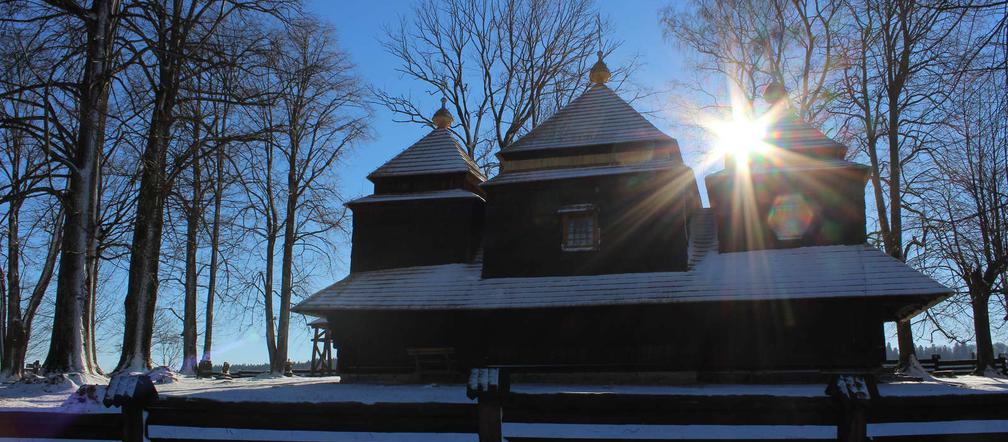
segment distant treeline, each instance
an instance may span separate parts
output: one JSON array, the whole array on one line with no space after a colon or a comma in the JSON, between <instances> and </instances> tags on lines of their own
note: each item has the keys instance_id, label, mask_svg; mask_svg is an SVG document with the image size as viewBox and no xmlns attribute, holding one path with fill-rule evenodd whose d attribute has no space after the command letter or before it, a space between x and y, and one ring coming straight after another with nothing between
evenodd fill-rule
<instances>
[{"instance_id":1,"label":"distant treeline","mask_svg":"<svg viewBox=\"0 0 1008 442\"><path fill-rule=\"evenodd\" d=\"M962 360L975 359L975 355L976 347L971 344L953 344L952 346L944 345L937 346L932 344L926 347L919 345L915 348L918 359L930 359L931 355L938 354L943 360ZM1004 343L993 343L995 357L1003 354L1008 356L1008 346ZM895 361L898 357L898 349L886 343L886 359Z\"/></svg>"},{"instance_id":2,"label":"distant treeline","mask_svg":"<svg viewBox=\"0 0 1008 442\"><path fill-rule=\"evenodd\" d=\"M267 362L253 364L249 363L231 364L229 368L231 373L236 373L242 371L255 371L266 372L270 371L270 364ZM310 361L292 361L292 368L296 370L305 369L310 369ZM213 371L217 372L221 371L221 364L213 364Z\"/></svg>"}]
</instances>

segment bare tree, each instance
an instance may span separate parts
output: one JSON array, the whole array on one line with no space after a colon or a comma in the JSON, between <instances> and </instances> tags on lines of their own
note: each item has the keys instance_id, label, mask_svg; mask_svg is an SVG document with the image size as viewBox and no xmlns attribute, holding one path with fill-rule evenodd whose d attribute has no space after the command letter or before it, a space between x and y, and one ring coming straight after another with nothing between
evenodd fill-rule
<instances>
[{"instance_id":1,"label":"bare tree","mask_svg":"<svg viewBox=\"0 0 1008 442\"><path fill-rule=\"evenodd\" d=\"M426 0L417 4L409 20L403 19L397 27L387 31L383 46L401 62L398 70L403 76L427 88L428 94L447 98L452 113L457 116L453 132L462 142L471 157L488 169L493 169L493 153L510 143L569 102L586 86L587 71L598 50L609 52L617 45L611 41L599 42L600 24L591 1L582 0L502 0L498 1L454 0L439 2ZM401 121L430 125L430 100L376 89L377 101L391 111ZM615 69L612 84L620 84L628 67Z\"/></svg>"},{"instance_id":2,"label":"bare tree","mask_svg":"<svg viewBox=\"0 0 1008 442\"><path fill-rule=\"evenodd\" d=\"M913 167L936 142L929 129L941 120L936 112L935 97L941 97L936 88L940 83L942 59L951 57L949 39L962 21L965 12L958 10L946 10L931 3L924 4L912 1L880 1L864 2L857 0L846 2L847 32L852 38L845 46L844 73L834 111L842 118L856 147L868 156L879 242L885 252L896 259L906 262L909 250L916 242L905 243L904 212L913 211L918 200L912 187L917 180L920 169ZM909 366L915 353L910 317L896 322L901 367Z\"/></svg>"},{"instance_id":3,"label":"bare tree","mask_svg":"<svg viewBox=\"0 0 1008 442\"><path fill-rule=\"evenodd\" d=\"M1005 64L1005 38L1002 34L993 40L993 44L979 51L971 51L968 45L974 41L967 39L967 47L960 51L965 54L977 53L975 58L964 58L967 64L952 67L964 75L950 76L943 102L943 144L932 153L935 166L929 175L932 181L923 193L928 232L927 243L937 250L937 258L948 273L955 276L949 280L966 299L972 311L973 329L976 344L977 374L986 374L993 370L994 356L989 309L992 296L1000 294L1000 305L1005 306L1005 286L1008 273L1008 155L1008 70L985 68Z\"/></svg>"},{"instance_id":4,"label":"bare tree","mask_svg":"<svg viewBox=\"0 0 1008 442\"><path fill-rule=\"evenodd\" d=\"M103 144L111 80L116 71L113 45L117 31L120 8L119 0L93 0L88 7L75 1L29 2L20 3L4 2L5 7L13 5L11 10L0 21L8 25L32 27L46 44L36 48L60 51L46 70L33 70L34 78L17 85L16 89L34 91L44 105L42 114L20 127L46 140L41 146L49 158L67 168L68 172L65 189L61 194L64 211L57 280L56 300L49 351L44 365L47 372L83 374L95 373L95 367L88 356L87 339L84 335L86 311L88 300L88 250L94 227L93 205L99 153ZM52 140L74 140L51 143L48 134L57 134Z\"/></svg>"},{"instance_id":5,"label":"bare tree","mask_svg":"<svg viewBox=\"0 0 1008 442\"><path fill-rule=\"evenodd\" d=\"M720 99L724 79L730 83L730 89L741 93L743 105L748 106L761 94L764 86L773 83L781 84L789 91L793 108L801 119L821 125L828 116L825 111L835 71L833 60L837 51L836 23L840 10L837 3L830 1L772 0L736 0L724 1L692 0L686 6L676 5L662 9L661 18L667 37L680 46L696 53L696 82L701 93L713 99L713 108L722 109L730 105Z\"/></svg>"},{"instance_id":6,"label":"bare tree","mask_svg":"<svg viewBox=\"0 0 1008 442\"><path fill-rule=\"evenodd\" d=\"M169 159L174 124L177 120L178 104L185 99L195 99L183 94L183 75L197 75L214 64L206 58L212 38L232 16L248 11L265 12L279 16L287 2L272 0L163 1L150 0L131 3L129 10L130 19L124 23L129 32L130 52L137 60L152 89L150 116L142 158L142 167L125 305L125 323L121 358L115 371L120 372L147 368L151 366L150 352L158 287L158 271L164 216L165 200L176 177L203 155L198 151L205 143L186 143Z\"/></svg>"},{"instance_id":7,"label":"bare tree","mask_svg":"<svg viewBox=\"0 0 1008 442\"><path fill-rule=\"evenodd\" d=\"M58 200L45 193L38 192L34 187L49 185L52 178L52 164L48 162L45 153L15 125L11 127L0 127L3 161L2 174L5 182L0 187L5 191L0 197L7 206L6 217L6 272L1 297L3 308L0 345L0 379L17 379L22 376L28 344L35 316L50 285L59 252L62 231L63 213ZM36 268L37 275L34 285L26 287L22 278L23 272L30 264L27 259L32 246L43 247L42 261ZM22 217L28 210L28 232L22 231ZM40 241L34 237L47 232L48 243L32 244ZM23 295L26 288L30 294L26 301ZM17 109L17 105L8 108Z\"/></svg>"},{"instance_id":8,"label":"bare tree","mask_svg":"<svg viewBox=\"0 0 1008 442\"><path fill-rule=\"evenodd\" d=\"M5 261L0 295L0 378L21 378L34 319L50 284L59 254L63 224L63 215L58 188L63 187L66 170L47 153L47 143L72 144L72 139L63 133L47 130L46 121L56 118L53 112L47 112L47 105L59 104L46 97L45 86L36 75L38 71L50 68L56 59L40 45L52 44L52 29L3 26L0 30L0 39L4 48L0 56L0 70L3 78L0 88L0 208L6 207L4 232L6 240ZM3 4L0 10L10 16L32 21L32 12ZM26 279L34 279L34 284L26 285Z\"/></svg>"},{"instance_id":9,"label":"bare tree","mask_svg":"<svg viewBox=\"0 0 1008 442\"><path fill-rule=\"evenodd\" d=\"M346 211L334 207L333 201L340 201L334 185L334 167L345 151L366 134L368 113L365 103L364 88L352 71L353 67L346 54L338 50L332 30L316 20L305 18L296 21L271 35L269 47L264 54L261 83L272 99L256 111L255 117L268 135L244 156L241 181L250 201L246 209L249 229L259 235L265 243L265 268L262 280L267 345L272 373L282 373L287 359L292 298L298 288L298 272L308 270L294 267L297 263L306 264L304 254L324 254L327 247L326 234L341 226ZM274 285L276 246L281 245L279 291Z\"/></svg>"}]
</instances>

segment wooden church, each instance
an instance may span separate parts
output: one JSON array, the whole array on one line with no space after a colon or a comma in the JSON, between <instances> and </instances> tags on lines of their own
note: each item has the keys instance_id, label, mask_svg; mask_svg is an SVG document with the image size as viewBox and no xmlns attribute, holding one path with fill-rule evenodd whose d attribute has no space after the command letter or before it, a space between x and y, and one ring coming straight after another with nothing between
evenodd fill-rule
<instances>
[{"instance_id":1,"label":"wooden church","mask_svg":"<svg viewBox=\"0 0 1008 442\"><path fill-rule=\"evenodd\" d=\"M369 175L375 193L348 203L354 214L351 274L298 304L294 311L326 319L342 373L408 373L417 370L420 355L439 354L457 371L486 366L534 366L576 370L705 371L790 370L873 370L885 361L883 323L912 315L950 294L947 288L866 244L864 191L868 168L845 160L846 148L785 110L770 122L765 141L772 149L745 159L726 158L726 168L705 178L711 208L703 208L695 172L684 164L677 141L656 128L606 85L610 73L600 57L590 73L591 86L577 99L499 153L500 172L489 180L450 133L452 118L444 106L433 116L434 130Z\"/></svg>"}]
</instances>

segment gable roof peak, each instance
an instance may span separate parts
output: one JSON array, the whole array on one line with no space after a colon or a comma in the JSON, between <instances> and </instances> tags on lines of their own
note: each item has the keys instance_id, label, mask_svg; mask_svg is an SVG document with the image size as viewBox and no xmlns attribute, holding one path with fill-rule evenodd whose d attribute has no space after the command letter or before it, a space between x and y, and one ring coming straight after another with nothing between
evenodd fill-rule
<instances>
[{"instance_id":1,"label":"gable roof peak","mask_svg":"<svg viewBox=\"0 0 1008 442\"><path fill-rule=\"evenodd\" d=\"M479 168L460 144L448 128L435 128L422 138L376 169L368 175L368 179L399 176L453 173L471 173L482 181L486 179Z\"/></svg>"},{"instance_id":2,"label":"gable roof peak","mask_svg":"<svg viewBox=\"0 0 1008 442\"><path fill-rule=\"evenodd\" d=\"M513 143L503 148L500 153L506 154L515 152L647 141L668 142L676 141L658 129L604 83L597 83L590 86L585 92Z\"/></svg>"}]
</instances>

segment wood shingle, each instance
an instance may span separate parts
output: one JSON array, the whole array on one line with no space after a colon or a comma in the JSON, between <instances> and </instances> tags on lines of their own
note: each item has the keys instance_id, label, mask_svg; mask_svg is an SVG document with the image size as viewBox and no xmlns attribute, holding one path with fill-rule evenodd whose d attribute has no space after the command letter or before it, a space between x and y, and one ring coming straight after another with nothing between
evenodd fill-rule
<instances>
[{"instance_id":1,"label":"wood shingle","mask_svg":"<svg viewBox=\"0 0 1008 442\"><path fill-rule=\"evenodd\" d=\"M389 177L430 174L461 173L469 172L485 181L485 176L448 129L444 128L436 128L421 139L388 161L368 175L369 179Z\"/></svg>"},{"instance_id":2,"label":"wood shingle","mask_svg":"<svg viewBox=\"0 0 1008 442\"><path fill-rule=\"evenodd\" d=\"M538 150L584 146L653 141L664 142L675 142L675 140L659 130L613 91L603 84L597 84L592 86L583 94L514 143L501 149L501 154Z\"/></svg>"}]
</instances>

